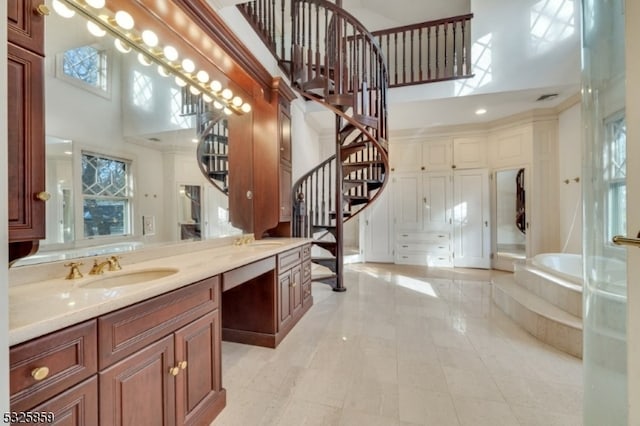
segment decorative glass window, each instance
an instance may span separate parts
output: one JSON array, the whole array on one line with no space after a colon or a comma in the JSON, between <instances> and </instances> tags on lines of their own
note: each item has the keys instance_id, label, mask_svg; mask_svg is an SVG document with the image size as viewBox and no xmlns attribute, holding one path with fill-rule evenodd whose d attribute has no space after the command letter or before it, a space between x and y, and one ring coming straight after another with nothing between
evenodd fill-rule
<instances>
[{"instance_id":1,"label":"decorative glass window","mask_svg":"<svg viewBox=\"0 0 640 426\"><path fill-rule=\"evenodd\" d=\"M131 234L130 219L132 199L131 180L131 161L118 159L90 153L82 152L82 190L84 233L85 238L91 238L99 236L119 236Z\"/></svg>"},{"instance_id":2,"label":"decorative glass window","mask_svg":"<svg viewBox=\"0 0 640 426\"><path fill-rule=\"evenodd\" d=\"M153 84L152 79L148 76L143 74L136 70L133 70L133 89L131 93L133 105L150 112L153 108Z\"/></svg>"},{"instance_id":3,"label":"decorative glass window","mask_svg":"<svg viewBox=\"0 0 640 426\"><path fill-rule=\"evenodd\" d=\"M607 242L615 235L626 235L626 123L624 113L618 113L611 117L605 121L606 143L606 151L604 157L604 164L606 164L605 175L605 179L608 186L607 191L606 209L607 215Z\"/></svg>"},{"instance_id":4,"label":"decorative glass window","mask_svg":"<svg viewBox=\"0 0 640 426\"><path fill-rule=\"evenodd\" d=\"M57 75L67 81L103 96L108 96L110 88L109 79L109 59L107 51L99 47L90 45L87 45L67 50L57 56L58 64L57 71Z\"/></svg>"}]
</instances>

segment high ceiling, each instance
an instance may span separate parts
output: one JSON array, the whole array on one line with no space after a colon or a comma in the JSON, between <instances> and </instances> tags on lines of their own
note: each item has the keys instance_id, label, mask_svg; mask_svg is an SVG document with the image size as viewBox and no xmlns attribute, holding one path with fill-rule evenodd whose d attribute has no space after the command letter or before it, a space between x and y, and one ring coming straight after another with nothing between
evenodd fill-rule
<instances>
[{"instance_id":1,"label":"high ceiling","mask_svg":"<svg viewBox=\"0 0 640 426\"><path fill-rule=\"evenodd\" d=\"M390 93L390 122L391 130L433 127L491 121L528 110L554 106L578 93L580 81L580 22L579 0L344 0L342 5L372 31L392 27L469 13L473 13L472 28L474 73L475 77L471 79L392 89ZM309 104L308 120L320 132L331 132L327 111ZM225 7L239 2L235 0L208 0L215 5ZM536 102L539 95L558 93L557 97L544 103ZM473 112L482 106L488 113L477 117Z\"/></svg>"}]
</instances>

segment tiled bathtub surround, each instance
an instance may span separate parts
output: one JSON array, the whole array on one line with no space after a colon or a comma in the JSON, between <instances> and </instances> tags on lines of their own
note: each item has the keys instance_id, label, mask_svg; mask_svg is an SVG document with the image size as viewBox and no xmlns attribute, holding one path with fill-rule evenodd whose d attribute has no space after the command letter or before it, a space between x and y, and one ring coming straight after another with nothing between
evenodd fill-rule
<instances>
[{"instance_id":1,"label":"tiled bathtub surround","mask_svg":"<svg viewBox=\"0 0 640 426\"><path fill-rule=\"evenodd\" d=\"M228 390L228 404L213 425L472 425L582 425L582 361L540 342L517 325L492 303L490 282L499 272L458 269L429 269L425 267L373 264L346 265L345 280L348 292L337 294L324 284L314 284L314 306L276 350L223 342L223 384Z\"/></svg>"}]
</instances>

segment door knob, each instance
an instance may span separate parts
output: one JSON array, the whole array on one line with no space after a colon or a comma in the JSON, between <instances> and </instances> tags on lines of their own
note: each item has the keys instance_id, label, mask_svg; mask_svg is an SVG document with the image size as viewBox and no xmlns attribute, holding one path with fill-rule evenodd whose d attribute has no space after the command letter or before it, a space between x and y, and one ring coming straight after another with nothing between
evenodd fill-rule
<instances>
[{"instance_id":1,"label":"door knob","mask_svg":"<svg viewBox=\"0 0 640 426\"><path fill-rule=\"evenodd\" d=\"M43 191L36 193L36 198L39 200L47 202L45 201L48 201L51 197L51 196L48 192L44 191Z\"/></svg>"},{"instance_id":2,"label":"door knob","mask_svg":"<svg viewBox=\"0 0 640 426\"><path fill-rule=\"evenodd\" d=\"M41 4L37 6L35 11L38 15L43 16L49 16L50 14L50 10L45 4Z\"/></svg>"}]
</instances>

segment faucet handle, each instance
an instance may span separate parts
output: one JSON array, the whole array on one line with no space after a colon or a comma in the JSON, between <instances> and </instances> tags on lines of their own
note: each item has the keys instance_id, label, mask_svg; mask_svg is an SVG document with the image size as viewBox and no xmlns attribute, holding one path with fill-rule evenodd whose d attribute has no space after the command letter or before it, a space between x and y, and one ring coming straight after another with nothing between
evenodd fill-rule
<instances>
[{"instance_id":1,"label":"faucet handle","mask_svg":"<svg viewBox=\"0 0 640 426\"><path fill-rule=\"evenodd\" d=\"M119 260L123 257L114 255L108 258L109 266L108 270L111 271L115 271L123 269L119 263Z\"/></svg>"},{"instance_id":2,"label":"faucet handle","mask_svg":"<svg viewBox=\"0 0 640 426\"><path fill-rule=\"evenodd\" d=\"M78 267L83 265L83 263L81 262L71 262L64 265L66 267L70 267L70 270L65 279L69 280L74 279L82 278L83 276Z\"/></svg>"},{"instance_id":3,"label":"faucet handle","mask_svg":"<svg viewBox=\"0 0 640 426\"><path fill-rule=\"evenodd\" d=\"M99 275L103 274L102 264L101 266L96 258L95 260L94 258L94 262L92 267L89 273L91 275Z\"/></svg>"}]
</instances>

